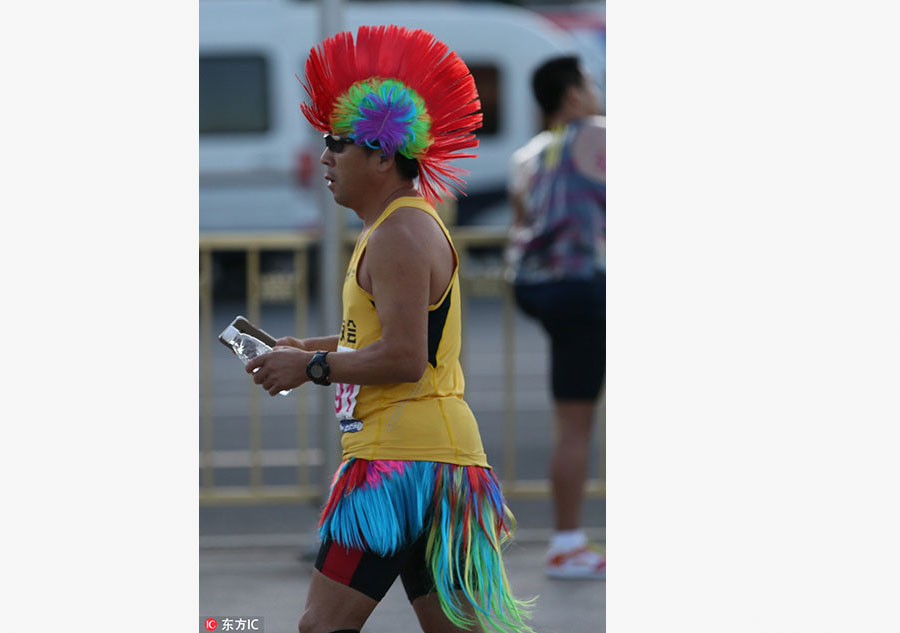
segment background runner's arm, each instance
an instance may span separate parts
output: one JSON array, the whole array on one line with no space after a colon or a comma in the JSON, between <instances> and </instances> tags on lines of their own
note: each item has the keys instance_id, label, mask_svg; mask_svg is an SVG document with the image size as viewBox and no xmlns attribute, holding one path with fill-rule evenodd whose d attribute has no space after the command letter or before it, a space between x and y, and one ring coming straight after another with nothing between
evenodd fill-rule
<instances>
[{"instance_id":1,"label":"background runner's arm","mask_svg":"<svg viewBox=\"0 0 900 633\"><path fill-rule=\"evenodd\" d=\"M510 161L510 165L507 192L512 208L512 227L525 226L526 209L525 202L528 189L530 185L531 170L528 161L523 157L526 148L522 148L514 153Z\"/></svg>"},{"instance_id":2,"label":"background runner's arm","mask_svg":"<svg viewBox=\"0 0 900 633\"><path fill-rule=\"evenodd\" d=\"M524 193L511 193L509 198L511 203L513 213L512 218L512 223L513 227L522 227L526 224L525 220L526 216L525 210Z\"/></svg>"}]
</instances>

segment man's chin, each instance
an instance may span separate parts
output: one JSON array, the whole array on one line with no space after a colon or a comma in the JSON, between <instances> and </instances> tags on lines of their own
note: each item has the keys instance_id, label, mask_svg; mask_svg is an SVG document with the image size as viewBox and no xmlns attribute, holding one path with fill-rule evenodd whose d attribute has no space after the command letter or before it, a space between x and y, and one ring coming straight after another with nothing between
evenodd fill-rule
<instances>
[{"instance_id":1,"label":"man's chin","mask_svg":"<svg viewBox=\"0 0 900 633\"><path fill-rule=\"evenodd\" d=\"M347 208L351 208L348 201L346 200L336 192L333 192L332 196L335 203L340 206Z\"/></svg>"}]
</instances>

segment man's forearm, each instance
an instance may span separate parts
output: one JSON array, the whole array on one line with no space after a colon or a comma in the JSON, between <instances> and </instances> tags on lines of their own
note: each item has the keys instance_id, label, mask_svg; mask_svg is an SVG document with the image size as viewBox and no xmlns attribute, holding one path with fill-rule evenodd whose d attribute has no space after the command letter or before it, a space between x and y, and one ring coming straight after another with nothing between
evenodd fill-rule
<instances>
[{"instance_id":1,"label":"man's forearm","mask_svg":"<svg viewBox=\"0 0 900 633\"><path fill-rule=\"evenodd\" d=\"M370 345L352 352L338 352L327 356L331 371L332 382L341 382L365 385L375 385L418 381L421 377L427 361L426 357L396 349L391 349L382 339Z\"/></svg>"},{"instance_id":2,"label":"man's forearm","mask_svg":"<svg viewBox=\"0 0 900 633\"><path fill-rule=\"evenodd\" d=\"M336 351L339 338L338 334L329 336L304 338L300 341L304 350L315 351L320 350L332 352Z\"/></svg>"}]
</instances>

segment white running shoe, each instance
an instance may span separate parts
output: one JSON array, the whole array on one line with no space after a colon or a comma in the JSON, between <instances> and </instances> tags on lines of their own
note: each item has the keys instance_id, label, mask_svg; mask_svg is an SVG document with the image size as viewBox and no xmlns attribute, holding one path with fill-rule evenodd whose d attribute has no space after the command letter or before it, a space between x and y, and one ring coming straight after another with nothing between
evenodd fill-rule
<instances>
[{"instance_id":1,"label":"white running shoe","mask_svg":"<svg viewBox=\"0 0 900 633\"><path fill-rule=\"evenodd\" d=\"M546 563L546 575L551 578L564 579L605 579L605 558L597 546L587 545L576 549L565 551L548 552Z\"/></svg>"}]
</instances>

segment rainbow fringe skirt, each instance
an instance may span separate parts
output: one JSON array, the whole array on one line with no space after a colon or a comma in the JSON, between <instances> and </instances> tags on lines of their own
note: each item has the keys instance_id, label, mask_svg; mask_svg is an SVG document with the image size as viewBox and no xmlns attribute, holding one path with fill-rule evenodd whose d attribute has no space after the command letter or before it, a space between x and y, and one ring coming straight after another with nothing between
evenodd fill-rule
<instances>
[{"instance_id":1,"label":"rainbow fringe skirt","mask_svg":"<svg viewBox=\"0 0 900 633\"><path fill-rule=\"evenodd\" d=\"M334 476L329 497L319 523L320 535L348 547L370 550L381 556L390 556L427 533L426 557L443 612L457 626L470 629L477 621L486 632L507 633L531 633L532 629L524 623L533 601L519 601L512 595L502 560L501 549L515 527L515 519L504 502L498 481L489 468L424 461L367 460L351 458L342 464Z\"/></svg>"}]
</instances>

